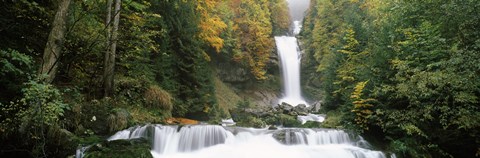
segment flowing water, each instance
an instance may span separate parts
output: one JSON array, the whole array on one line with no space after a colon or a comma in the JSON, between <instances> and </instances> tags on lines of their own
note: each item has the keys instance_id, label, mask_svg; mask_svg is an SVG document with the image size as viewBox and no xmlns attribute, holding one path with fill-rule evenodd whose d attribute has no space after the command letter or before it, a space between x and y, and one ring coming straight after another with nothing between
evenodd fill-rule
<instances>
[{"instance_id":1,"label":"flowing water","mask_svg":"<svg viewBox=\"0 0 480 158\"><path fill-rule=\"evenodd\" d=\"M341 130L327 129L303 129L291 128L274 130L233 127L225 127L214 125L173 126L155 125L147 125L142 127L135 127L119 132L111 137L109 140L124 139L129 139L141 137L152 140L153 146L151 151L152 155L157 158L386 158L385 154L379 151L371 150L371 146L364 140L360 137L349 134Z\"/></svg>"},{"instance_id":2,"label":"flowing water","mask_svg":"<svg viewBox=\"0 0 480 158\"><path fill-rule=\"evenodd\" d=\"M283 102L287 103L293 106L296 106L300 104L304 104L309 106L301 95L300 78L300 69L301 55L296 36L300 32L302 27L301 22L304 16L304 12L305 12L309 5L309 0L288 0L290 15L292 22L291 31L292 29L293 36L276 36L275 40L281 65L283 81L284 93L284 97L279 100L280 105Z\"/></svg>"},{"instance_id":3,"label":"flowing water","mask_svg":"<svg viewBox=\"0 0 480 158\"><path fill-rule=\"evenodd\" d=\"M281 36L277 36L275 39L277 47L281 65L283 78L284 90L285 96L281 99L280 99L279 103L285 102L293 106L297 106L299 104L304 104L308 106L307 104L301 95L300 80L300 62L301 58L299 53L300 51L297 44L297 40L295 37Z\"/></svg>"}]
</instances>

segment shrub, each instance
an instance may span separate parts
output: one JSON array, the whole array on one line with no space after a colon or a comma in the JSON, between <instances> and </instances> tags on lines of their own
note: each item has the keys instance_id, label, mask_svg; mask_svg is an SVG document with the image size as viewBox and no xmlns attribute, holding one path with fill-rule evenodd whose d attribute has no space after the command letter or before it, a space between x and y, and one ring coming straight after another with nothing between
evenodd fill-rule
<instances>
[{"instance_id":1,"label":"shrub","mask_svg":"<svg viewBox=\"0 0 480 158\"><path fill-rule=\"evenodd\" d=\"M173 98L172 98L171 94L166 91L155 85L151 86L146 90L146 91L144 95L147 105L151 107L159 107L164 110L171 111L173 107L173 103L172 102Z\"/></svg>"}]
</instances>

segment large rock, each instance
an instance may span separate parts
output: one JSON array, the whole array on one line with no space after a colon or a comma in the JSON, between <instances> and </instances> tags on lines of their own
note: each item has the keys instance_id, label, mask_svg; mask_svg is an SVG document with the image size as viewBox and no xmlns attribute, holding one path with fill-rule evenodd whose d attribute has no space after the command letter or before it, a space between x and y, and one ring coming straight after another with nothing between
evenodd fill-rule
<instances>
[{"instance_id":1,"label":"large rock","mask_svg":"<svg viewBox=\"0 0 480 158\"><path fill-rule=\"evenodd\" d=\"M293 110L294 111L299 114L307 114L309 112L309 108L304 104L300 104L296 106L295 106Z\"/></svg>"},{"instance_id":2,"label":"large rock","mask_svg":"<svg viewBox=\"0 0 480 158\"><path fill-rule=\"evenodd\" d=\"M293 111L294 107L291 105L287 103L283 102L276 107L277 111L279 111L285 114L288 114Z\"/></svg>"}]
</instances>

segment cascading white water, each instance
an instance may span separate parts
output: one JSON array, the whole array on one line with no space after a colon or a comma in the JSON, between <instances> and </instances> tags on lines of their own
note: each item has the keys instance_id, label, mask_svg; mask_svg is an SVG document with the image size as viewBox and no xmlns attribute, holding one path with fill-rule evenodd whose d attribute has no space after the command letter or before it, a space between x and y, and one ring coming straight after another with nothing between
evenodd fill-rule
<instances>
[{"instance_id":1,"label":"cascading white water","mask_svg":"<svg viewBox=\"0 0 480 158\"><path fill-rule=\"evenodd\" d=\"M352 137L347 133L341 130L323 129L299 129L293 128L273 130L235 127L225 127L213 125L199 125L179 127L179 126L148 125L141 127L137 127L118 132L108 140L138 138L138 136L144 137L148 139L152 139L153 145L151 152L154 157L159 158L163 157L174 158L257 158L292 158L296 157L307 158L386 158L384 153L365 148L366 145L359 146L357 145L367 143L361 138ZM153 136L148 136L148 133L154 133Z\"/></svg>"},{"instance_id":2,"label":"cascading white water","mask_svg":"<svg viewBox=\"0 0 480 158\"><path fill-rule=\"evenodd\" d=\"M308 8L309 0L288 0L289 8L290 12L290 16L293 22L292 28L293 36L276 36L275 39L282 70L284 90L285 96L279 100L280 105L283 102L287 103L293 106L296 106L300 104L306 104L304 105L309 106L306 102L301 95L300 80L300 66L301 56L299 47L295 35L301 32L301 22L304 16L304 11Z\"/></svg>"},{"instance_id":3,"label":"cascading white water","mask_svg":"<svg viewBox=\"0 0 480 158\"><path fill-rule=\"evenodd\" d=\"M308 106L301 95L300 80L300 59L301 61L299 50L297 43L297 39L294 37L280 36L276 36L275 39L282 68L283 82L284 86L285 96L279 101L280 103L284 102L289 104L293 106L296 106L300 104L304 104Z\"/></svg>"}]
</instances>

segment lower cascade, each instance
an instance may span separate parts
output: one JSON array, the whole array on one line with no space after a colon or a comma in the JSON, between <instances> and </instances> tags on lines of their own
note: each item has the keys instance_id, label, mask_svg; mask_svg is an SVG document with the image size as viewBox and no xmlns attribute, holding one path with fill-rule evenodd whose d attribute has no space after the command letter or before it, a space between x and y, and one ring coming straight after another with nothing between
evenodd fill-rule
<instances>
[{"instance_id":1,"label":"lower cascade","mask_svg":"<svg viewBox=\"0 0 480 158\"><path fill-rule=\"evenodd\" d=\"M283 128L275 130L247 128L239 127L226 127L215 125L201 125L179 126L155 125L147 125L134 127L118 132L107 140L143 138L150 140L152 144L151 152L154 157L159 158L258 158L345 158L387 158L383 152L374 150L362 137L353 135L341 130L329 129L313 129L291 128Z\"/></svg>"}]
</instances>

